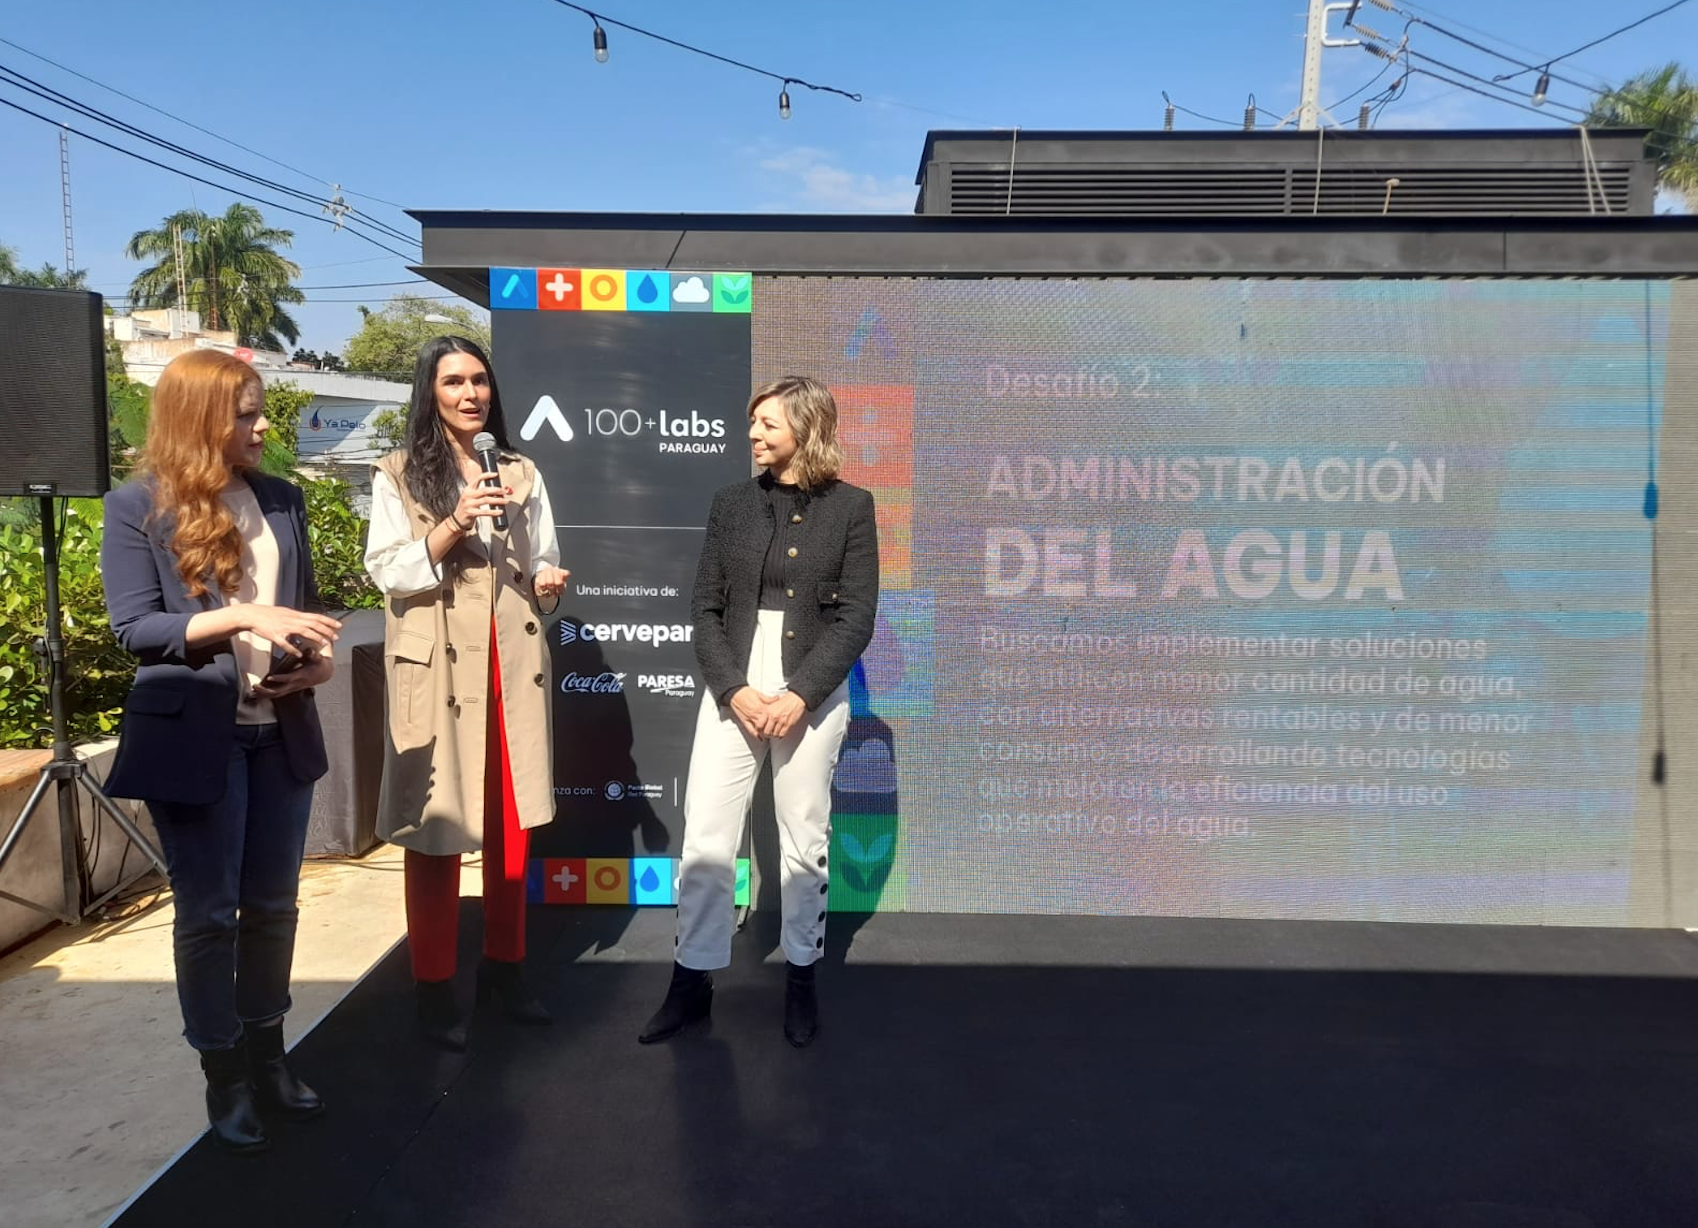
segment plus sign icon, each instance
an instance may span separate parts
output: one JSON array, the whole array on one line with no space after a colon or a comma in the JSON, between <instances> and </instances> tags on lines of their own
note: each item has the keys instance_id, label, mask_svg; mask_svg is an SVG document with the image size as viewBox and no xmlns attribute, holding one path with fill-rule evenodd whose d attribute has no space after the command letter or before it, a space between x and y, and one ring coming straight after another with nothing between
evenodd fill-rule
<instances>
[{"instance_id":1,"label":"plus sign icon","mask_svg":"<svg viewBox=\"0 0 1698 1228\"><path fill-rule=\"evenodd\" d=\"M543 903L582 904L586 902L586 882L585 861L581 859L550 859L544 859Z\"/></svg>"},{"instance_id":2,"label":"plus sign icon","mask_svg":"<svg viewBox=\"0 0 1698 1228\"><path fill-rule=\"evenodd\" d=\"M536 271L536 298L538 309L545 311L578 311L582 309L582 275L579 269L543 268Z\"/></svg>"}]
</instances>

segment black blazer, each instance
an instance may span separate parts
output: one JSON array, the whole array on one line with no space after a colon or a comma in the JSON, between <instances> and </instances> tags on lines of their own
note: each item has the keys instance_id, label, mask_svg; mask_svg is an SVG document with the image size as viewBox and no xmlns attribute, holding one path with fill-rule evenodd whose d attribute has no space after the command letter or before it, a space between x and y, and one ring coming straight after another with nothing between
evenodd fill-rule
<instances>
[{"instance_id":1,"label":"black blazer","mask_svg":"<svg viewBox=\"0 0 1698 1228\"><path fill-rule=\"evenodd\" d=\"M215 584L202 598L190 598L177 570L177 558L169 545L175 521L169 512L152 519L154 487L143 478L106 494L101 563L110 622L122 647L141 658L136 678L125 704L118 750L104 788L114 796L197 805L217 803L227 789L227 761L233 744L240 687L233 650L228 639L191 650L185 647L186 627L192 615L224 605ZM291 482L250 471L246 476L276 539L279 551L278 604L322 613L323 607L312 575L303 495ZM313 781L328 770L322 732L311 689L278 698L273 704L291 768L300 781Z\"/></svg>"},{"instance_id":2,"label":"black blazer","mask_svg":"<svg viewBox=\"0 0 1698 1228\"><path fill-rule=\"evenodd\" d=\"M783 665L789 687L812 711L844 680L872 637L878 594L878 550L873 498L869 492L846 482L832 481L808 494L798 522L783 526L788 544L783 576L788 599L784 617ZM720 489L714 497L691 598L695 651L710 692L722 705L746 682L760 602L762 573L775 526L769 497L771 477L764 475Z\"/></svg>"}]
</instances>

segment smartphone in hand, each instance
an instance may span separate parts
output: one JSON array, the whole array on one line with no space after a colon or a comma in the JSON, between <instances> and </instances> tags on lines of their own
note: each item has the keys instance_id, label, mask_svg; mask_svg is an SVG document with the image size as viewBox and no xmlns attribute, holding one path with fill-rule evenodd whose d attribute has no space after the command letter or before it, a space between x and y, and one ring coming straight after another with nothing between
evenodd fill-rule
<instances>
[{"instance_id":1,"label":"smartphone in hand","mask_svg":"<svg viewBox=\"0 0 1698 1228\"><path fill-rule=\"evenodd\" d=\"M318 654L316 648L301 635L293 635L288 638L290 643L302 651L299 656L288 653L279 647L274 647L267 677L274 677L287 674L317 659Z\"/></svg>"}]
</instances>

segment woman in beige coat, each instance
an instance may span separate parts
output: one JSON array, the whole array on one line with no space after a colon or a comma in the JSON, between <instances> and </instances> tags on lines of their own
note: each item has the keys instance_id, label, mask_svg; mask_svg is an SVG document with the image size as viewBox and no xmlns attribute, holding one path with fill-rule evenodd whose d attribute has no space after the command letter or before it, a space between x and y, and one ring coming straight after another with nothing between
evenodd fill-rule
<instances>
[{"instance_id":1,"label":"woman in beige coat","mask_svg":"<svg viewBox=\"0 0 1698 1228\"><path fill-rule=\"evenodd\" d=\"M420 1022L427 1039L454 1051L466 1047L466 1025L454 997L461 853L483 851L485 935L477 980L478 998L496 997L515 1021L547 1024L550 1015L524 982L527 832L553 819L550 667L541 625L565 586L548 494L532 462L510 449L492 368L482 350L468 339L448 336L429 341L419 353L403 448L375 465L366 568L387 599L385 649L388 722L377 834L403 847L407 925ZM492 435L498 447L498 468L486 472L473 443L480 433Z\"/></svg>"}]
</instances>

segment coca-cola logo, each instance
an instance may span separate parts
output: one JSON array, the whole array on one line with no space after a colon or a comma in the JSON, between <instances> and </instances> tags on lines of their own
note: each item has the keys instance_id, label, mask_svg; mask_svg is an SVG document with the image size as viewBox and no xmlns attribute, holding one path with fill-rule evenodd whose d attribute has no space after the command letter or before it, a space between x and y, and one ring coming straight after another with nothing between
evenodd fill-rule
<instances>
[{"instance_id":1,"label":"coca-cola logo","mask_svg":"<svg viewBox=\"0 0 1698 1228\"><path fill-rule=\"evenodd\" d=\"M560 680L560 690L566 694L621 694L624 690L625 673L607 671L597 674L580 674L574 671L566 673Z\"/></svg>"}]
</instances>

